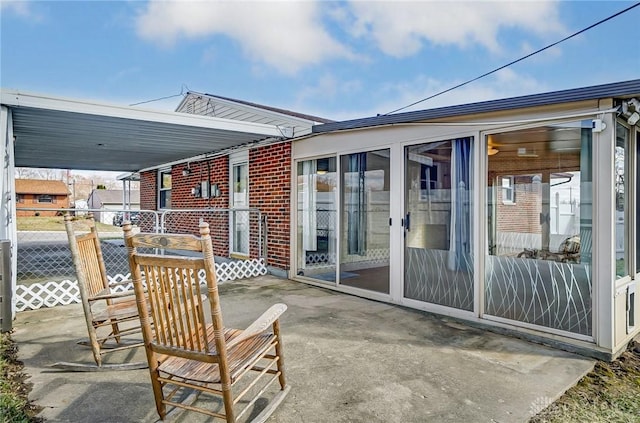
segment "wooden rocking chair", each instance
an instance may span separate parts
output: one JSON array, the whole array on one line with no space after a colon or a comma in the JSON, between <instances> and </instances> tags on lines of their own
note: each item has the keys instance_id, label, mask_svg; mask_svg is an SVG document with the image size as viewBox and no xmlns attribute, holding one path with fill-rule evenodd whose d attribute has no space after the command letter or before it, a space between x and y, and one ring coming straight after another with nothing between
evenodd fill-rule
<instances>
[{"instance_id":1,"label":"wooden rocking chair","mask_svg":"<svg viewBox=\"0 0 640 423\"><path fill-rule=\"evenodd\" d=\"M200 235L132 234L130 222L124 225L125 238L138 305L142 307L145 294L141 279L144 274L151 313L141 318L145 345L157 412L162 420L182 409L195 411L234 423L260 399L274 381L278 380L280 389L274 392L265 408L253 411L260 414L251 421L264 422L287 394L290 387L286 385L279 322L279 316L288 308L283 304L273 305L258 319L244 330L230 329L223 325L209 225L203 222L200 226ZM137 253L138 248L196 251L198 256L159 255ZM206 290L211 313L205 320L205 307L199 275L206 274Z\"/></svg>"},{"instance_id":2,"label":"wooden rocking chair","mask_svg":"<svg viewBox=\"0 0 640 423\"><path fill-rule=\"evenodd\" d=\"M92 349L95 365L65 362L58 362L51 366L55 368L77 371L124 370L146 368L147 362L139 362L108 364L103 363L103 355L109 353L143 346L135 294L132 290L114 294L111 289L115 284L109 284L99 239L93 216L89 214L85 220L90 230L88 234L75 235L71 216L65 215L64 220L76 274L90 342L78 342L82 344L89 345ZM129 280L118 283L123 285L131 283ZM130 335L137 335L136 339L131 339Z\"/></svg>"}]
</instances>

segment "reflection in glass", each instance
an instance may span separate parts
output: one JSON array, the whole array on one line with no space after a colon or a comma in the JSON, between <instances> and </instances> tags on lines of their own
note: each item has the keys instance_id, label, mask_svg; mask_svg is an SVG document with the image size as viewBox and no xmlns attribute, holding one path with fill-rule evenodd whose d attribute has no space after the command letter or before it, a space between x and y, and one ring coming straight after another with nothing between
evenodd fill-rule
<instances>
[{"instance_id":1,"label":"reflection in glass","mask_svg":"<svg viewBox=\"0 0 640 423\"><path fill-rule=\"evenodd\" d=\"M243 255L249 255L249 212L234 210L231 216L233 230L232 237L232 253L237 253ZM233 164L232 173L233 192L232 205L233 208L249 208L248 179L248 163Z\"/></svg>"},{"instance_id":2,"label":"reflection in glass","mask_svg":"<svg viewBox=\"0 0 640 423\"><path fill-rule=\"evenodd\" d=\"M342 197L341 197L342 207L341 211L342 221L339 284L385 293L389 293L389 253L390 231L389 227L390 209L390 151L386 149L370 152L357 153L341 156Z\"/></svg>"},{"instance_id":3,"label":"reflection in glass","mask_svg":"<svg viewBox=\"0 0 640 423\"><path fill-rule=\"evenodd\" d=\"M488 250L485 285L485 314L585 335L591 335L591 265L592 181L591 161L592 141L591 120L579 122L571 122L489 135L487 142L500 152L489 157L487 178ZM505 178L513 183L507 187L514 192L505 195Z\"/></svg>"},{"instance_id":4,"label":"reflection in glass","mask_svg":"<svg viewBox=\"0 0 640 423\"><path fill-rule=\"evenodd\" d=\"M296 274L330 282L336 282L336 180L336 161L334 157L302 161L297 164L297 264Z\"/></svg>"},{"instance_id":5,"label":"reflection in glass","mask_svg":"<svg viewBox=\"0 0 640 423\"><path fill-rule=\"evenodd\" d=\"M627 165L625 158L629 147L629 130L618 122L616 128L616 140L614 170L615 198L615 250L616 276L619 278L629 275L627 243L627 237L629 232L628 223L625 218L627 183L626 174L630 174L630 172L625 172Z\"/></svg>"},{"instance_id":6,"label":"reflection in glass","mask_svg":"<svg viewBox=\"0 0 640 423\"><path fill-rule=\"evenodd\" d=\"M472 215L472 138L459 139L411 146L405 149L405 196L406 202L405 223L405 272L404 297L465 310L473 310Z\"/></svg>"},{"instance_id":7,"label":"reflection in glass","mask_svg":"<svg viewBox=\"0 0 640 423\"><path fill-rule=\"evenodd\" d=\"M171 170L167 171L161 171L160 174L159 200L159 208L162 209L167 208L171 208L171 195L172 181Z\"/></svg>"}]
</instances>

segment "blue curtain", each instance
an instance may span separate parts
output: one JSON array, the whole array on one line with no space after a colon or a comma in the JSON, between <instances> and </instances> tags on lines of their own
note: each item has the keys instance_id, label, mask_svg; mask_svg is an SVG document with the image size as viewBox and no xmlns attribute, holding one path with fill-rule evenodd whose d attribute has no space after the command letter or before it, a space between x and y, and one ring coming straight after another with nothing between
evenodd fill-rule
<instances>
[{"instance_id":1,"label":"blue curtain","mask_svg":"<svg viewBox=\"0 0 640 423\"><path fill-rule=\"evenodd\" d=\"M451 214L450 229L449 268L453 270L470 271L471 262L472 216L470 209L472 186L473 163L472 159L471 137L452 140L451 171Z\"/></svg>"},{"instance_id":2,"label":"blue curtain","mask_svg":"<svg viewBox=\"0 0 640 423\"><path fill-rule=\"evenodd\" d=\"M347 187L345 198L347 211L347 250L349 254L366 255L366 249L365 243L366 225L365 183L366 159L366 153L358 153L348 155L347 162L346 176L349 180Z\"/></svg>"}]
</instances>

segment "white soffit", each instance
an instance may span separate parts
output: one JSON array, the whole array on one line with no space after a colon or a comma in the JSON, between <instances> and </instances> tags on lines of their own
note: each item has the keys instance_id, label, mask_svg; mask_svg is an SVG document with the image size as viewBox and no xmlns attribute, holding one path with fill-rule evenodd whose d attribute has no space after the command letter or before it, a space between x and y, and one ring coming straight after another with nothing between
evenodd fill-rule
<instances>
[{"instance_id":1,"label":"white soffit","mask_svg":"<svg viewBox=\"0 0 640 423\"><path fill-rule=\"evenodd\" d=\"M11 111L13 120L13 131L15 138L15 166L131 172L150 167L273 137L281 137L282 133L275 125L271 125L164 111L157 111L27 93L17 91L1 90L0 103Z\"/></svg>"}]
</instances>

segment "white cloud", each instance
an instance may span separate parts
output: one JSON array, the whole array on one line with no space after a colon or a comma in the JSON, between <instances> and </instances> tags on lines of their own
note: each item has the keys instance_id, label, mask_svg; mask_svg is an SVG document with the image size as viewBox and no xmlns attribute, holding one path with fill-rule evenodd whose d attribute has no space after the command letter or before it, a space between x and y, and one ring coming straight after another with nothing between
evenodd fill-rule
<instances>
[{"instance_id":1,"label":"white cloud","mask_svg":"<svg viewBox=\"0 0 640 423\"><path fill-rule=\"evenodd\" d=\"M182 39L208 39L215 41L214 36L225 36L236 42L240 50L251 60L255 72L265 65L287 74L294 74L303 68L336 59L361 60L363 55L354 52L356 42L370 43L387 55L400 58L415 55L427 44L435 46L453 46L468 48L479 45L495 53L503 50L501 37L506 37L505 29L515 29L542 37L553 37L563 30L558 14L559 2L555 0L450 2L432 1L363 1L355 0L344 3L313 1L236 1L221 0L209 1L151 0L139 12L135 21L139 37L164 46L172 46Z\"/></svg>"},{"instance_id":2,"label":"white cloud","mask_svg":"<svg viewBox=\"0 0 640 423\"><path fill-rule=\"evenodd\" d=\"M33 10L34 3L26 0L0 0L0 11L3 13L13 13L19 17L28 19L36 21L39 21L43 18Z\"/></svg>"},{"instance_id":3,"label":"white cloud","mask_svg":"<svg viewBox=\"0 0 640 423\"><path fill-rule=\"evenodd\" d=\"M497 52L501 49L498 34L502 29L517 28L532 32L542 36L559 33L563 28L558 16L558 1L539 0L541 1L521 1L499 2L493 1L457 2L412 1L408 2L376 1L350 1L351 21L343 14L339 15L342 23L349 26L350 33L355 37L366 37L372 40L384 54L396 57L406 57L417 53L425 42L440 46L455 45L464 48L478 43L491 51Z\"/></svg>"},{"instance_id":4,"label":"white cloud","mask_svg":"<svg viewBox=\"0 0 640 423\"><path fill-rule=\"evenodd\" d=\"M322 12L320 3L307 1L285 2L261 1L246 2L218 1L201 2L179 1L150 1L137 17L136 23L138 35L146 39L169 47L182 38L189 38L193 39L224 35L236 41L245 54L254 62L266 64L284 73L292 74L304 67L335 58L355 58L354 54L324 29L321 20Z\"/></svg>"}]
</instances>

